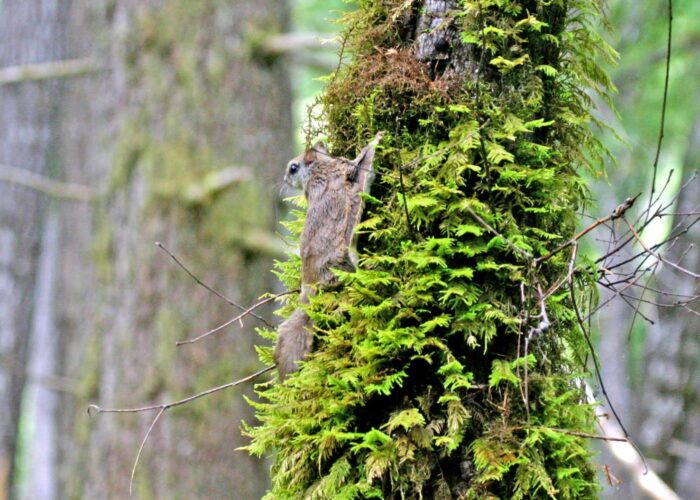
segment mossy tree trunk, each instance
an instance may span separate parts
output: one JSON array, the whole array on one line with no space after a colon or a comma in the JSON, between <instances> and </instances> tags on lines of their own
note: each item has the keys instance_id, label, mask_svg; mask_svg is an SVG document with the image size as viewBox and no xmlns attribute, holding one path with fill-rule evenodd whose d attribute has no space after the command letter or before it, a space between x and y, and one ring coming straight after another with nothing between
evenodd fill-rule
<instances>
[{"instance_id":1,"label":"mossy tree trunk","mask_svg":"<svg viewBox=\"0 0 700 500\"><path fill-rule=\"evenodd\" d=\"M283 60L257 58L254 48L259 37L287 30L287 6L282 0L198 1L74 0L70 20L70 57L91 57L104 69L97 75L70 81L62 107L60 155L64 180L89 184L105 194L94 205L66 204L60 214L60 247L57 305L61 373L77 383L72 394L63 394L58 415L62 435L58 457L61 498L126 498L133 460L154 414L103 415L88 417L86 409L89 402L105 407L128 407L171 401L241 377L260 367L254 354L256 320L250 318L201 343L176 349L175 342L207 330L240 312L199 287L153 245L158 240L174 252L206 282L241 304L248 305L275 285L268 271L279 242L274 236L277 194L273 187L291 153L290 85ZM149 438L135 475L134 494L139 498L256 498L267 483L266 464L235 450L244 443L239 432L240 420L251 413L241 397L242 390L223 393L165 413ZM232 181L222 184L212 174L225 171Z\"/></svg>"},{"instance_id":2,"label":"mossy tree trunk","mask_svg":"<svg viewBox=\"0 0 700 500\"><path fill-rule=\"evenodd\" d=\"M484 0L389 2L358 1L358 10L347 17L345 49L352 59L332 77L321 103L334 153L350 156L378 130L386 131L375 165L378 173L360 228L360 270L342 276L344 289L318 295L309 310L316 326L316 350L309 360L286 382L260 391L267 401L256 406L263 424L248 429L254 440L249 449L254 453L277 452L270 498L314 497L323 498L579 498L596 496L598 482L584 433L593 432L593 417L579 383L587 350L573 310L587 302L593 280L582 270L567 278L571 249L537 260L572 237L586 192L578 170L595 167L603 151L590 132L589 89L606 94L611 84L594 59L615 56L594 31L600 13L597 1ZM298 280L297 261L282 268L290 287Z\"/></svg>"}]
</instances>

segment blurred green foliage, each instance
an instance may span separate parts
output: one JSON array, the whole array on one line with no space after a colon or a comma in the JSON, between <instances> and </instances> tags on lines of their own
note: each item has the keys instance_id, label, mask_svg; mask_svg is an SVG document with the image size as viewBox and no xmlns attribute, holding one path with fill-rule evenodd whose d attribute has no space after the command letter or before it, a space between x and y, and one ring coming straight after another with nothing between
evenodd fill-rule
<instances>
[{"instance_id":1,"label":"blurred green foliage","mask_svg":"<svg viewBox=\"0 0 700 500\"><path fill-rule=\"evenodd\" d=\"M613 28L611 42L620 54L620 63L608 69L619 93L614 101L620 116L614 127L629 145L622 144L609 134L604 134L602 138L608 145L618 162L609 172L613 188L622 200L631 193L649 188L651 180L651 169L658 139L663 91L668 23L668 0L652 0L640 3L623 0L614 0L610 2L609 17ZM696 21L700 16L700 3L694 0L674 0L673 47L665 132L660 169L680 168L687 145L688 134L700 108L699 93L700 67L697 63L700 50L700 26Z\"/></svg>"},{"instance_id":2,"label":"blurred green foliage","mask_svg":"<svg viewBox=\"0 0 700 500\"><path fill-rule=\"evenodd\" d=\"M601 109L599 116L610 124L623 140L617 140L611 132L599 131L599 137L615 157L615 164L608 166L605 182L591 182L591 190L596 202L588 208L593 217L603 216L610 207L603 200L615 199L616 204L640 191L644 193L639 205L646 205L652 182L653 164L659 137L666 63L668 28L668 0L651 0L641 3L624 0L610 0L609 5L609 18L612 28L609 41L620 54L619 64L607 68L618 91L614 99L617 115ZM700 3L694 0L673 0L672 49L665 128L659 164L657 187L665 182L671 170L675 172L664 199L670 199L682 184L699 166L685 164L689 135L700 110L700 66L697 61L700 50L700 25L696 21L700 15ZM617 326L625 335L631 327L628 361L629 385L637 388L645 353L646 321L637 321L631 328L632 310L627 324ZM659 241L670 231L672 219L668 217L655 223L644 237ZM586 247L589 252L597 252L591 241Z\"/></svg>"},{"instance_id":3,"label":"blurred green foliage","mask_svg":"<svg viewBox=\"0 0 700 500\"><path fill-rule=\"evenodd\" d=\"M300 33L312 33L317 34L323 39L332 39L338 35L340 28L338 21L342 14L353 7L343 0L291 0L292 31ZM298 132L296 136L299 148L303 148L304 138L302 130L308 107L313 103L324 87L323 77L327 75L330 71L304 64L293 64L291 71L293 89L295 93L294 112L295 128ZM338 52L331 44L322 52L333 53ZM329 57L330 62L335 61L336 57Z\"/></svg>"}]
</instances>

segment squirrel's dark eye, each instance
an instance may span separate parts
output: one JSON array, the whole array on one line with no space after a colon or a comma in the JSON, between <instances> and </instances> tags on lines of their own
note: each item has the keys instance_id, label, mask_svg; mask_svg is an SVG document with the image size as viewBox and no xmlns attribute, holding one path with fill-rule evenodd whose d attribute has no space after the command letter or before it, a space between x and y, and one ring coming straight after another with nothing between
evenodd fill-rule
<instances>
[{"instance_id":1,"label":"squirrel's dark eye","mask_svg":"<svg viewBox=\"0 0 700 500\"><path fill-rule=\"evenodd\" d=\"M299 164L297 163L292 163L289 167L289 172L292 176L293 175L297 172L299 168Z\"/></svg>"}]
</instances>

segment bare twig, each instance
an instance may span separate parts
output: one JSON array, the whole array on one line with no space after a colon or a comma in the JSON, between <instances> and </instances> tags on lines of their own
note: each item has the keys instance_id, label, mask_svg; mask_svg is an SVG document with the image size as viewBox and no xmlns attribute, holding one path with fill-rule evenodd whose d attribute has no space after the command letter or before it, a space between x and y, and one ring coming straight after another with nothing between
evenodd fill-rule
<instances>
[{"instance_id":1,"label":"bare twig","mask_svg":"<svg viewBox=\"0 0 700 500\"><path fill-rule=\"evenodd\" d=\"M634 447L644 465L645 471L648 471L647 463L645 458L638 446L630 439L630 435L627 431L613 405L605 387L599 365L599 361L590 337L590 333L587 329L586 325L579 308L576 299L573 278L571 278L569 289L571 301L580 329L588 347L592 360L595 375L606 402L615 418L616 421L629 444Z\"/></svg>"},{"instance_id":2,"label":"bare twig","mask_svg":"<svg viewBox=\"0 0 700 500\"><path fill-rule=\"evenodd\" d=\"M280 33L282 34L269 35L260 42L260 50L266 55L285 55L290 54L295 55L313 50L328 49L337 49L341 46L338 40L333 34L311 33Z\"/></svg>"},{"instance_id":3,"label":"bare twig","mask_svg":"<svg viewBox=\"0 0 700 500\"><path fill-rule=\"evenodd\" d=\"M129 495L132 495L133 482L137 466L141 455L149 436L154 428L156 424L167 408L163 407L156 415L143 438L139 448L134 462L132 468L129 485Z\"/></svg>"},{"instance_id":4,"label":"bare twig","mask_svg":"<svg viewBox=\"0 0 700 500\"><path fill-rule=\"evenodd\" d=\"M522 255L527 258L532 258L532 255L528 252L516 246L509 240L490 225L482 218L470 207L466 203L464 207L477 222L490 232L496 236L500 238L516 253Z\"/></svg>"},{"instance_id":5,"label":"bare twig","mask_svg":"<svg viewBox=\"0 0 700 500\"><path fill-rule=\"evenodd\" d=\"M682 273L692 277L696 279L700 279L700 274L694 272L682 267L675 263L669 260L665 259L658 253L653 252L650 248L647 247L637 232L627 219L623 219L628 226L633 234L635 238L644 249L646 253L654 257L661 262L670 266L674 268Z\"/></svg>"},{"instance_id":6,"label":"bare twig","mask_svg":"<svg viewBox=\"0 0 700 500\"><path fill-rule=\"evenodd\" d=\"M97 414L104 413L137 413L149 411L159 410L149 427L139 447L131 472L129 488L129 493L131 496L134 477L141 456L146 443L155 426L164 412L171 408L189 403L202 397L242 384L274 369L277 365L271 365L255 372L241 379L206 390L199 393L174 402L167 403L136 408L103 408L93 404L89 405L87 411L89 416L94 412Z\"/></svg>"},{"instance_id":7,"label":"bare twig","mask_svg":"<svg viewBox=\"0 0 700 500\"><path fill-rule=\"evenodd\" d=\"M652 200L656 190L656 182L658 166L664 135L666 111L667 111L667 101L669 84L670 68L672 52L672 37L673 15L673 9L672 0L668 0L668 22L666 60L664 83L660 125L658 140L653 167L653 172L650 198L648 207L651 208L652 204Z\"/></svg>"},{"instance_id":8,"label":"bare twig","mask_svg":"<svg viewBox=\"0 0 700 500\"><path fill-rule=\"evenodd\" d=\"M242 311L246 311L245 307L234 302L220 292L204 283L195 275L171 252L160 242L156 242L155 245L163 251L187 274L198 284L226 302ZM273 325L264 318L251 311L249 314L259 320L269 327L273 327Z\"/></svg>"},{"instance_id":9,"label":"bare twig","mask_svg":"<svg viewBox=\"0 0 700 500\"><path fill-rule=\"evenodd\" d=\"M102 408L97 405L92 404L88 406L88 413L90 416L92 411L98 413L136 413L155 410L167 409L185 404L205 396L236 386L253 379L275 368L276 365L271 365L241 379L206 390L192 396L173 402L134 408Z\"/></svg>"},{"instance_id":10,"label":"bare twig","mask_svg":"<svg viewBox=\"0 0 700 500\"><path fill-rule=\"evenodd\" d=\"M220 331L226 327L237 321L241 321L246 316L256 309L267 303L283 296L299 292L301 290L296 289L269 296L246 309L239 315L224 323L192 339L175 342L177 346L194 343L200 340Z\"/></svg>"},{"instance_id":11,"label":"bare twig","mask_svg":"<svg viewBox=\"0 0 700 500\"><path fill-rule=\"evenodd\" d=\"M646 463L633 442L627 439L625 443L610 442L606 444L615 458L630 472L633 479L638 486L653 498L657 500L680 500L680 498L654 471L649 469ZM586 397L589 404L594 406L599 426L604 436L617 435L625 431L614 421L609 419L603 409L598 405L590 385L585 384Z\"/></svg>"},{"instance_id":12,"label":"bare twig","mask_svg":"<svg viewBox=\"0 0 700 500\"><path fill-rule=\"evenodd\" d=\"M544 426L518 426L513 429L530 430L544 430L584 438L615 442L627 442L628 438L593 434L578 431Z\"/></svg>"},{"instance_id":13,"label":"bare twig","mask_svg":"<svg viewBox=\"0 0 700 500\"><path fill-rule=\"evenodd\" d=\"M598 219L573 237L572 239L564 243L544 256L535 259L535 263L538 264L548 260L561 251L574 243L578 241L591 231L603 224L621 217L625 214L627 210L633 206L635 201L642 194L640 193L633 197L629 197L621 204L616 207L608 216Z\"/></svg>"}]
</instances>

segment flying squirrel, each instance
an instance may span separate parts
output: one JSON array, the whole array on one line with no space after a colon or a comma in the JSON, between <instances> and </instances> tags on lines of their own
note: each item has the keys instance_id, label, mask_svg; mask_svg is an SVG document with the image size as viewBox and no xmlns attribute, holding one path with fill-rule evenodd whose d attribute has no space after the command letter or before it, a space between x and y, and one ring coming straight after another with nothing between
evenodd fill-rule
<instances>
[{"instance_id":1,"label":"flying squirrel","mask_svg":"<svg viewBox=\"0 0 700 500\"><path fill-rule=\"evenodd\" d=\"M338 279L332 269L353 272L357 264L355 227L361 218L363 207L362 192L368 193L374 178L373 161L376 146L384 133L379 131L372 142L365 146L354 160L331 156L321 141L288 163L284 179L287 184L298 189L303 189L307 202L307 214L300 241L301 271L301 304L308 304L309 297L320 290L338 287ZM278 338L274 356L281 380L297 369L297 362L305 359L313 348L313 323L304 309L299 307L278 327Z\"/></svg>"}]
</instances>

